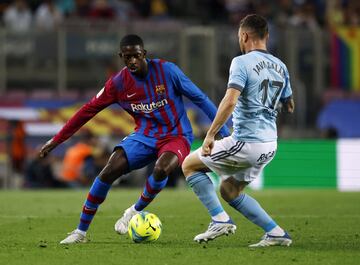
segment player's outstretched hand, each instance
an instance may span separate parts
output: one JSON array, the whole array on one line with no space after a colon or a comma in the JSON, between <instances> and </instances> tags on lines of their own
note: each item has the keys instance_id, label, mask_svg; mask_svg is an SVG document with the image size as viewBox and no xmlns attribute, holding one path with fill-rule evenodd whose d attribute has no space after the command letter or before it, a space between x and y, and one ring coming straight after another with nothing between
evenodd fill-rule
<instances>
[{"instance_id":1,"label":"player's outstretched hand","mask_svg":"<svg viewBox=\"0 0 360 265\"><path fill-rule=\"evenodd\" d=\"M207 156L211 155L211 151L214 145L214 137L212 137L206 136L202 145L202 150L201 152L203 156Z\"/></svg>"},{"instance_id":2,"label":"player's outstretched hand","mask_svg":"<svg viewBox=\"0 0 360 265\"><path fill-rule=\"evenodd\" d=\"M39 153L39 157L41 157L42 158L47 156L47 155L59 144L54 141L52 140L54 139L51 139L45 143L41 148Z\"/></svg>"}]
</instances>

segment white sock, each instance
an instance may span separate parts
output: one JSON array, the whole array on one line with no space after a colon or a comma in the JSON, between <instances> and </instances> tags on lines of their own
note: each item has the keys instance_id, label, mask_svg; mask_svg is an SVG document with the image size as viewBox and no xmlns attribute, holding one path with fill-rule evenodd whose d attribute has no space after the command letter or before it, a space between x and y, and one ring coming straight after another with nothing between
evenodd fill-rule
<instances>
[{"instance_id":1,"label":"white sock","mask_svg":"<svg viewBox=\"0 0 360 265\"><path fill-rule=\"evenodd\" d=\"M83 235L84 236L86 236L86 231L81 231L83 230L76 229L76 232Z\"/></svg>"},{"instance_id":2,"label":"white sock","mask_svg":"<svg viewBox=\"0 0 360 265\"><path fill-rule=\"evenodd\" d=\"M223 222L227 222L230 218L228 214L224 211L222 211L222 212L214 216L212 216L212 218L214 221Z\"/></svg>"},{"instance_id":3,"label":"white sock","mask_svg":"<svg viewBox=\"0 0 360 265\"><path fill-rule=\"evenodd\" d=\"M267 233L273 236L282 236L286 233L285 232L282 228L277 225L277 226L272 229Z\"/></svg>"},{"instance_id":4,"label":"white sock","mask_svg":"<svg viewBox=\"0 0 360 265\"><path fill-rule=\"evenodd\" d=\"M137 213L141 211L136 210L135 205L135 204L131 206L130 209L131 212L136 212Z\"/></svg>"}]
</instances>

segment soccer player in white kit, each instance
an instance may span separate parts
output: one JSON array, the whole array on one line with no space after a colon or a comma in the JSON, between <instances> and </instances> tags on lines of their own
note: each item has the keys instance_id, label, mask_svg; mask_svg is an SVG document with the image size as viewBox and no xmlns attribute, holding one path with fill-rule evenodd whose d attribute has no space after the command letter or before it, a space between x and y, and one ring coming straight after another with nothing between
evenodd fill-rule
<instances>
[{"instance_id":1,"label":"soccer player in white kit","mask_svg":"<svg viewBox=\"0 0 360 265\"><path fill-rule=\"evenodd\" d=\"M220 104L215 118L207 133L202 146L186 158L182 166L187 181L197 196L208 211L212 219L207 231L196 236L193 240L200 242L211 240L219 236L235 232L236 226L222 207L212 183L206 172L213 171L222 177L220 192L223 199L252 222L262 228L266 233L259 242L249 247L263 247L277 245L289 246L292 242L291 238L265 211L255 199L243 192L244 188L252 181L258 177L263 169L275 157L277 146L277 131L276 127L277 107L280 100L282 104L282 111L289 113L294 112L294 104L287 67L282 61L267 52L266 44L269 37L267 21L261 16L254 14L246 16L241 22L238 33L239 43L243 55L236 57L232 60L226 94ZM231 136L215 141L214 137L232 114L233 132Z\"/></svg>"}]
</instances>

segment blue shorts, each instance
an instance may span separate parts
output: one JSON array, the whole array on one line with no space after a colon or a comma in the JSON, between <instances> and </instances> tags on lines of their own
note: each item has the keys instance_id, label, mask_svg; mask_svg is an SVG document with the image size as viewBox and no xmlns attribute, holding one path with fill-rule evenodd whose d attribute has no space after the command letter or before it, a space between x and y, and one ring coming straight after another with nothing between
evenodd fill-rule
<instances>
[{"instance_id":1,"label":"blue shorts","mask_svg":"<svg viewBox=\"0 0 360 265\"><path fill-rule=\"evenodd\" d=\"M139 134L133 133L123 139L114 149L121 147L125 152L127 159L129 167L129 171L141 168L149 164L157 159L162 153L167 152L171 152L178 156L179 165L181 165L183 161L190 151L190 141L183 136L169 136L161 139L157 138L149 137Z\"/></svg>"}]
</instances>

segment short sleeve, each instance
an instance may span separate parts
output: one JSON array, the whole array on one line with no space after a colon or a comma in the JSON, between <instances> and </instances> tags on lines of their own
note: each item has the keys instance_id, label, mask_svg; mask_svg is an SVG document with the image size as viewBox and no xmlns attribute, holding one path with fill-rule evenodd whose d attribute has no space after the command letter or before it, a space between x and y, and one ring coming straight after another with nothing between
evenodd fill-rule
<instances>
[{"instance_id":1,"label":"short sleeve","mask_svg":"<svg viewBox=\"0 0 360 265\"><path fill-rule=\"evenodd\" d=\"M234 88L240 90L238 91L242 91L245 87L247 79L247 73L245 65L239 57L235 57L232 61L230 68L228 86L226 87L231 88L229 87Z\"/></svg>"},{"instance_id":2,"label":"short sleeve","mask_svg":"<svg viewBox=\"0 0 360 265\"><path fill-rule=\"evenodd\" d=\"M284 99L290 97L292 95L292 91L290 81L290 77L288 72L286 68L285 81L285 86L282 92L280 99Z\"/></svg>"}]
</instances>

